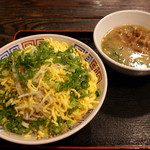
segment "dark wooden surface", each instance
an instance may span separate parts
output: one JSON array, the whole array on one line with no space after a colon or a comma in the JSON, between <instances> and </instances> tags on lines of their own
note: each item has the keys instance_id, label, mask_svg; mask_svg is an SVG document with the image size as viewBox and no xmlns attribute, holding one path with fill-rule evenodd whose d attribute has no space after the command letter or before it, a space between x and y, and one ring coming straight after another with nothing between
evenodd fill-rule
<instances>
[{"instance_id":1,"label":"dark wooden surface","mask_svg":"<svg viewBox=\"0 0 150 150\"><path fill-rule=\"evenodd\" d=\"M108 90L106 98L101 110L91 122L87 126L77 133L61 141L40 146L27 146L14 144L0 139L0 149L46 149L57 148L61 149L65 147L69 149L72 146L80 146L84 148L88 146L91 147L100 148L104 147L123 148L130 146L133 148L150 148L150 97L149 93L150 89L150 80L149 76L143 77L132 77L123 75L113 70L105 64L108 75ZM97 22L102 18L110 13L120 10L135 9L142 10L150 12L150 0L75 0L0 0L0 47L12 41L15 33L20 30L93 30ZM92 38L92 33L83 35L67 33L65 33L76 38L82 40L96 51Z\"/></svg>"},{"instance_id":2,"label":"dark wooden surface","mask_svg":"<svg viewBox=\"0 0 150 150\"><path fill-rule=\"evenodd\" d=\"M51 29L58 30L93 30L97 22L106 15L115 11L129 9L136 9L150 12L150 0L0 0L0 47L6 44L12 40L15 33L19 30L25 30L29 29L34 30L53 30Z\"/></svg>"}]
</instances>

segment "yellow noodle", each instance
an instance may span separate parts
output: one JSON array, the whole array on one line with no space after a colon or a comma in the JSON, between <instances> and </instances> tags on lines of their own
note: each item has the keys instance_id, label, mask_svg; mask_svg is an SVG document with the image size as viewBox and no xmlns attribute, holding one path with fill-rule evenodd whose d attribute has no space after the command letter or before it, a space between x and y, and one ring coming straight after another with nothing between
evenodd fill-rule
<instances>
[{"instance_id":1,"label":"yellow noodle","mask_svg":"<svg viewBox=\"0 0 150 150\"><path fill-rule=\"evenodd\" d=\"M47 84L44 80L44 77L45 73L51 74L50 75L50 80L53 81L60 81L64 82L67 77L66 74L69 73L62 68L65 67L59 64L55 64L51 63L51 65L49 66L44 65L39 69L45 69L40 72L39 71L38 77L39 77L37 85L33 85L33 80L31 79L27 81L27 87L28 87L27 91L28 93L37 92L25 97L17 98L12 102L12 105L19 106L25 106L21 109L16 111L18 116L20 115L24 115L27 110L31 118L34 114L39 114L42 118L41 112L47 114L48 118L50 118L55 125L58 125L57 121L57 117L59 116L63 119L66 120L70 120L72 125L74 125L78 121L90 110L98 103L95 93L97 89L97 78L94 72L92 71L89 72L90 77L89 86L87 90L87 94L89 90L90 92L92 94L84 98L79 99L80 103L84 106L82 109L75 109L70 116L67 112L67 110L72 108L70 105L70 92L72 91L76 94L78 98L80 98L80 94L74 89L69 89L71 90L65 91L57 92L57 87L52 87ZM57 50L64 51L69 47L67 43L66 42L62 42L62 43L56 40L50 39L45 39L45 41L49 42L54 48L55 53ZM14 80L10 77L8 77L4 79L0 79L1 85L5 86L6 91L11 91L11 90L16 88L16 86ZM32 50L36 47L32 46L29 46L25 51L25 53L32 52ZM83 60L82 59L83 66L81 67L88 67L89 69L89 64ZM79 51L75 53L80 57L84 55ZM21 95L20 89L18 88L17 87L18 96ZM48 61L52 62L52 57ZM40 133L43 137L43 134L39 132L40 137ZM2 93L1 89L0 93Z\"/></svg>"}]
</instances>

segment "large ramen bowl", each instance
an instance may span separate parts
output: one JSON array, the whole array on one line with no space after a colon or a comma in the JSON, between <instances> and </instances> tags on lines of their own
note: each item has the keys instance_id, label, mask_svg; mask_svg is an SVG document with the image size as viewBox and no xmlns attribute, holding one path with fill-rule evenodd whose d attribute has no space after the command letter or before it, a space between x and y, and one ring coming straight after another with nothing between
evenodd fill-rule
<instances>
[{"instance_id":1,"label":"large ramen bowl","mask_svg":"<svg viewBox=\"0 0 150 150\"><path fill-rule=\"evenodd\" d=\"M0 136L1 138L15 143L33 145L51 143L65 138L77 132L91 121L93 117L97 114L101 107L104 101L107 89L107 76L104 65L98 56L90 47L76 39L69 37L60 35L52 34L38 34L40 35L27 36L29 37L22 38L12 42L6 45L0 49L0 59L5 59L12 52L18 49L23 49L29 45L37 45L41 43L45 38L51 38L60 42L65 42L69 44L67 45L72 45L80 51L86 55L85 61L89 62L90 69L94 71L95 72L98 79L97 85L100 89L101 90L101 94L97 99L99 102L93 109L88 112L85 116L66 132L60 135L57 135L53 137L49 138L47 137L39 140L37 137L33 136L34 137L28 139L23 136L10 133L11 132L6 132L1 126L0 131Z\"/></svg>"},{"instance_id":2,"label":"large ramen bowl","mask_svg":"<svg viewBox=\"0 0 150 150\"><path fill-rule=\"evenodd\" d=\"M102 45L102 43L101 43L104 36L109 31L116 27L124 25L137 25L142 26L148 29L150 29L150 21L147 20L150 20L150 13L144 12L145 11L131 10L123 10L125 11L120 11L112 13L106 16L99 21L95 27L93 36L95 45L102 57L111 67L120 72L129 75L133 75L137 76L148 75L150 74L150 68L144 68L144 69L132 67L122 64L112 59L104 53L101 47Z\"/></svg>"}]
</instances>

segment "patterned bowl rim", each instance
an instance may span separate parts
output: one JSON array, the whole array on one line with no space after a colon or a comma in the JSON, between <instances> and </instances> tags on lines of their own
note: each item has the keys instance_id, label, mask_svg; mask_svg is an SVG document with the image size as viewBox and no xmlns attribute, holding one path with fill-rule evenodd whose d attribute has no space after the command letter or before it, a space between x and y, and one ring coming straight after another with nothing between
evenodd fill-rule
<instances>
[{"instance_id":1,"label":"patterned bowl rim","mask_svg":"<svg viewBox=\"0 0 150 150\"><path fill-rule=\"evenodd\" d=\"M38 35L33 35L21 38L17 40L11 42L1 48L0 47L0 51L1 51L8 48L13 45L29 39L35 39L39 37L42 38L42 37L45 38L49 37L50 38L59 39L63 41L64 40L73 43L77 43L85 48L90 52L91 52L94 57L98 62L101 69L101 71L103 75L103 91L100 97L100 101L99 103L93 110L90 114L82 123L78 125L74 128L63 134L52 138L37 140L25 140L13 138L5 135L0 134L0 138L1 138L14 143L28 145L37 145L51 143L61 140L70 136L80 130L90 122L98 112L100 109L104 101L107 91L108 82L107 75L105 68L103 63L99 57L89 46L78 40L74 38L67 36L56 34L36 34Z\"/></svg>"}]
</instances>

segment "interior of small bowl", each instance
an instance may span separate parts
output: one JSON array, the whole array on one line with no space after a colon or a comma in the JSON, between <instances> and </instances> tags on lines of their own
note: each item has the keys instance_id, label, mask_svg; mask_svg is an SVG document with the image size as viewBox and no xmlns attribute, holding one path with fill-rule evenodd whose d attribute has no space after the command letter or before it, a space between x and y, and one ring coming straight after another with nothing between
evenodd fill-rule
<instances>
[{"instance_id":1,"label":"interior of small bowl","mask_svg":"<svg viewBox=\"0 0 150 150\"><path fill-rule=\"evenodd\" d=\"M68 45L72 45L80 51L86 55L85 61L87 61L89 63L90 69L94 71L95 72L98 79L97 85L100 89L102 94L98 98L99 104L93 109L86 114L77 124L70 128L69 127L69 131L61 135L55 136L51 138L47 137L39 140L35 137L33 136L32 138L28 139L22 136L20 136L13 134L9 132L4 131L3 128L0 128L0 137L4 139L15 143L24 144L29 144L33 145L38 144L42 144L54 142L62 139L69 136L78 131L82 128L89 122L90 122L99 110L102 105L103 102L106 94L107 88L107 75L104 66L102 62L95 52L89 47L83 43L75 39L65 36L58 35L54 34L46 34L42 35L36 35L23 38L20 39L10 43L0 49L0 59L4 59L9 56L9 54L15 50L19 49L23 49L29 45L37 45L41 43L45 38L53 38L51 39L57 40L61 42L65 42L64 41L68 43Z\"/></svg>"},{"instance_id":2,"label":"interior of small bowl","mask_svg":"<svg viewBox=\"0 0 150 150\"><path fill-rule=\"evenodd\" d=\"M104 53L103 52L101 48L101 42L103 38L106 34L106 33L110 31L115 27L121 26L124 25L137 25L142 26L146 28L150 29L150 22L148 21L150 18L150 14L146 12L142 11L134 10L123 10L125 11L120 11L112 13L108 15L99 21L96 26L94 30L94 41L97 48L101 55L107 60L113 64L114 64L121 67L125 69L134 70L138 71L139 70L150 70L149 68L144 69L140 69L127 66L119 63L115 61L109 57Z\"/></svg>"}]
</instances>

